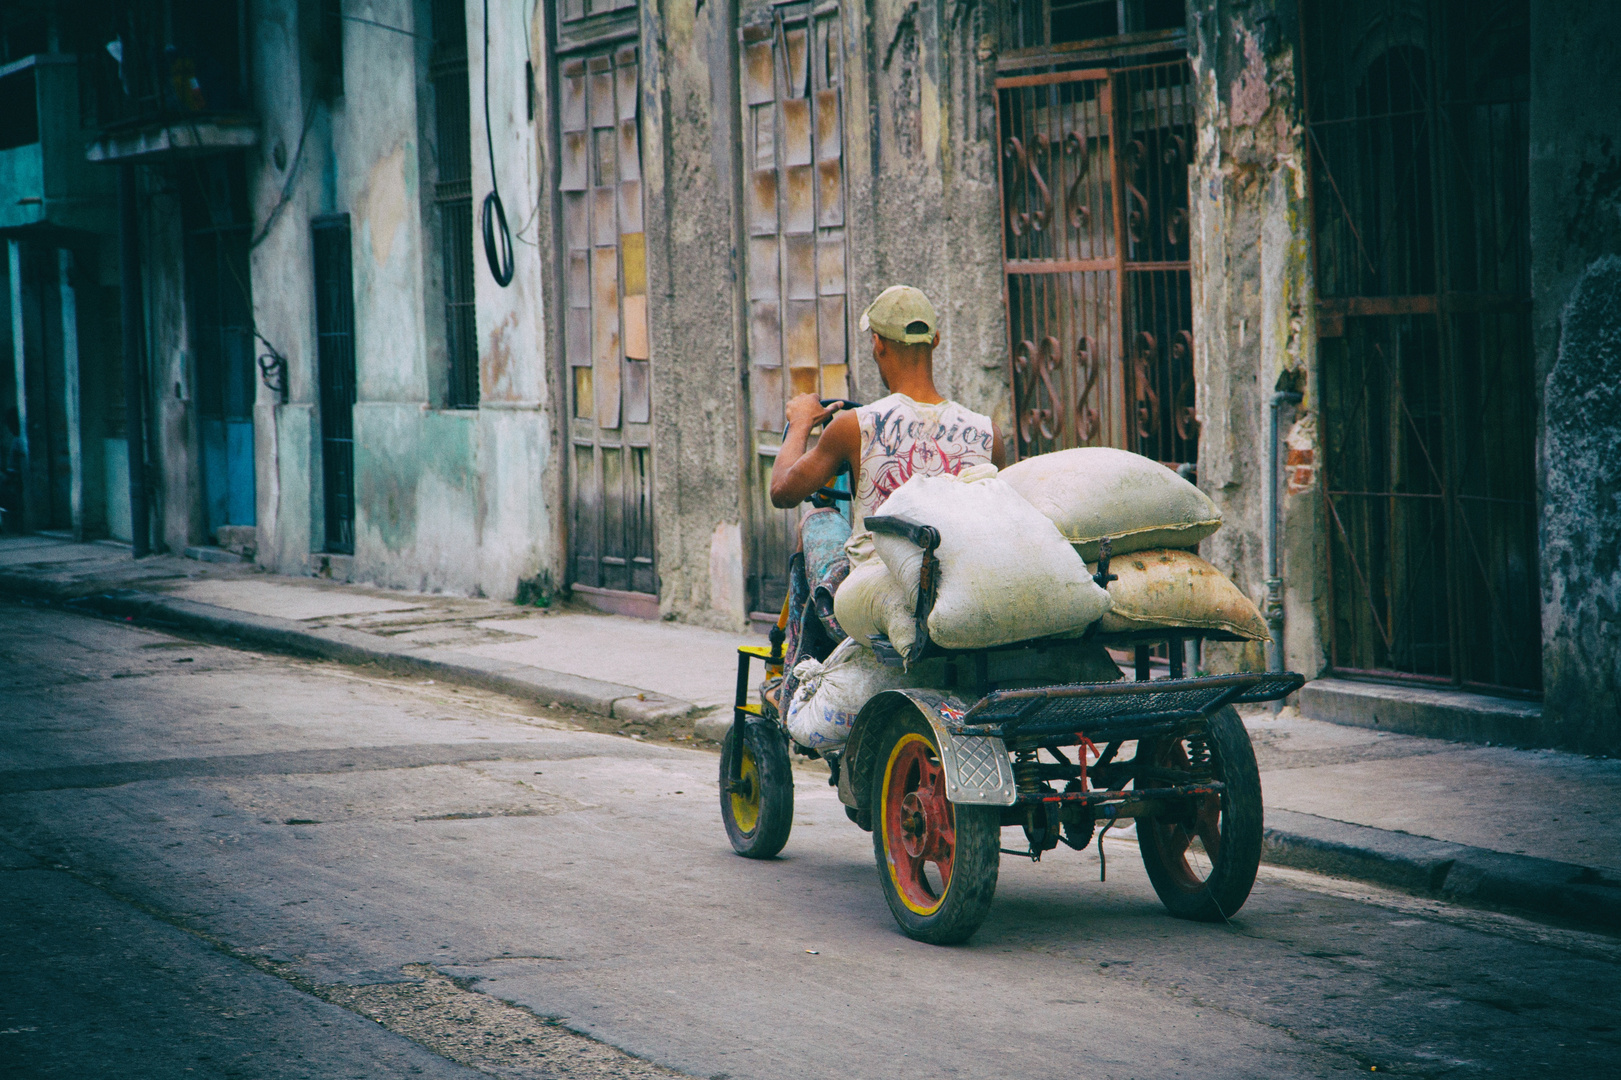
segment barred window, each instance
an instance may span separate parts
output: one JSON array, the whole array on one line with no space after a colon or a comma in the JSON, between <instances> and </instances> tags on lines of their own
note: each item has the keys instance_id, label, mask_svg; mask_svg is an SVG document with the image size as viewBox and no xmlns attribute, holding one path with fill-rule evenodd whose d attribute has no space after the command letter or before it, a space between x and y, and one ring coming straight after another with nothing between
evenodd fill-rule
<instances>
[{"instance_id":1,"label":"barred window","mask_svg":"<svg viewBox=\"0 0 1621 1080\"><path fill-rule=\"evenodd\" d=\"M476 408L479 400L478 362L474 309L473 224L471 185L470 99L464 0L433 0L434 51L429 75L434 89L436 143L438 159L434 197L437 211L446 319L446 349L449 379L447 403L452 408Z\"/></svg>"}]
</instances>

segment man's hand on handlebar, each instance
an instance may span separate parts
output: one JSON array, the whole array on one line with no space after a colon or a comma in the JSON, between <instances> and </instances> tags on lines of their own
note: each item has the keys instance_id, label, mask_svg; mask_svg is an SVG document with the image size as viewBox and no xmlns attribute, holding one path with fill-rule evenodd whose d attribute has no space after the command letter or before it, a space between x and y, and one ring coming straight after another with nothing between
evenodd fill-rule
<instances>
[{"instance_id":1,"label":"man's hand on handlebar","mask_svg":"<svg viewBox=\"0 0 1621 1080\"><path fill-rule=\"evenodd\" d=\"M851 402L834 399L821 399L807 392L791 399L785 409L787 424L771 473L770 495L773 506L789 509L813 495L847 469L854 473L860 454L859 424ZM826 425L815 446L807 449L811 429L820 424Z\"/></svg>"},{"instance_id":2,"label":"man's hand on handlebar","mask_svg":"<svg viewBox=\"0 0 1621 1080\"><path fill-rule=\"evenodd\" d=\"M797 428L808 433L810 429L826 421L843 406L843 402L835 401L829 406L824 406L821 399L814 393L803 393L792 398L787 404L785 412L788 427Z\"/></svg>"}]
</instances>

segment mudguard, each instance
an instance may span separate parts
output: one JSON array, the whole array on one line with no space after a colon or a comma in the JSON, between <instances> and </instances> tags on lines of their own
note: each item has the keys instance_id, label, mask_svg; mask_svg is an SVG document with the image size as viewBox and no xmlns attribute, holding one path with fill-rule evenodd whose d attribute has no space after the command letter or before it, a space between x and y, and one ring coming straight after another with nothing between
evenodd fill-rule
<instances>
[{"instance_id":1,"label":"mudguard","mask_svg":"<svg viewBox=\"0 0 1621 1080\"><path fill-rule=\"evenodd\" d=\"M1007 806L1014 804L1016 793L1009 755L1002 739L992 736L961 736L951 731L969 707L948 692L930 689L902 689L882 692L869 700L858 715L845 748L838 786L839 797L845 805L859 812L867 810L880 737L892 716L901 709L915 709L930 724L940 749L948 799L953 803Z\"/></svg>"}]
</instances>

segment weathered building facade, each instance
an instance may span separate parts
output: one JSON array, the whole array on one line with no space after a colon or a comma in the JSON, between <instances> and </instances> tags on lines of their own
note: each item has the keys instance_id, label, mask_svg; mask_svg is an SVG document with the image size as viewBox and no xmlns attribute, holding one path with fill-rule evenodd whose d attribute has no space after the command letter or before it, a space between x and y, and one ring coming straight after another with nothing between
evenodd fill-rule
<instances>
[{"instance_id":1,"label":"weathered building facade","mask_svg":"<svg viewBox=\"0 0 1621 1080\"><path fill-rule=\"evenodd\" d=\"M1438 0L940 0L673 0L309 0L24 4L7 17L6 62L77 64L78 122L43 125L97 164L82 202L101 216L1 222L11 241L13 399L58 421L30 437L34 526L132 537L131 497L151 543L172 549L235 544L269 569L530 600L563 589L610 609L734 628L778 604L795 521L764 497L787 396L802 391L869 400L883 392L855 320L870 296L896 280L924 286L942 311L941 388L994 418L1018 455L1078 445L1122 445L1177 467L1215 497L1228 522L1202 549L1269 612L1279 652L1209 648L1207 668L1280 662L1304 671L1545 698L1543 727L1525 741L1621 749L1613 465L1620 411L1614 400L1617 110L1583 95L1614 17L1604 5ZM68 322L77 328L78 398L53 371ZM134 370L135 409L116 390Z\"/></svg>"}]
</instances>

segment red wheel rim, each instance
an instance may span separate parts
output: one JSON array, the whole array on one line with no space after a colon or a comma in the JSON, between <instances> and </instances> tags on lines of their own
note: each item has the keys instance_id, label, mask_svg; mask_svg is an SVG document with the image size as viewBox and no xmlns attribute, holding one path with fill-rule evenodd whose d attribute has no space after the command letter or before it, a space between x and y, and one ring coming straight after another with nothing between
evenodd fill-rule
<instances>
[{"instance_id":1,"label":"red wheel rim","mask_svg":"<svg viewBox=\"0 0 1621 1080\"><path fill-rule=\"evenodd\" d=\"M1142 823L1154 831L1156 843L1179 886L1189 892L1203 891L1220 857L1221 845L1221 795L1211 794L1193 798L1180 817L1150 819ZM1190 760L1183 740L1175 740L1158 755L1157 764L1183 772L1190 768Z\"/></svg>"},{"instance_id":2,"label":"red wheel rim","mask_svg":"<svg viewBox=\"0 0 1621 1080\"><path fill-rule=\"evenodd\" d=\"M954 814L945 794L943 771L931 744L922 735L906 733L892 750L885 772L880 820L889 872L898 896L910 911L927 917L939 909L949 889L955 844ZM932 882L927 866L933 863L937 880Z\"/></svg>"}]
</instances>

